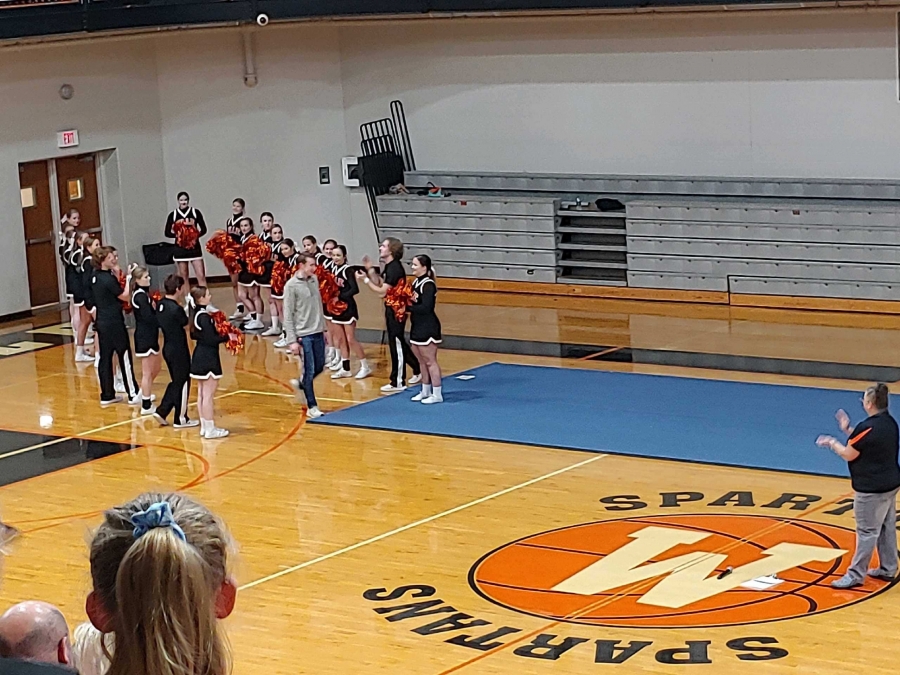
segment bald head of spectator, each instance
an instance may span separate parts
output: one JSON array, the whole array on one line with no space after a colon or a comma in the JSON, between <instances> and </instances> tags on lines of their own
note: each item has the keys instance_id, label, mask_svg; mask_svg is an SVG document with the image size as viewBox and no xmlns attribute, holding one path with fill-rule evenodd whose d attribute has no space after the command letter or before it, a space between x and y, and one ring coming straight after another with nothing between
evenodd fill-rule
<instances>
[{"instance_id":1,"label":"bald head of spectator","mask_svg":"<svg viewBox=\"0 0 900 675\"><path fill-rule=\"evenodd\" d=\"M39 601L27 601L13 606L0 617L0 657L27 660L55 664L69 665L71 661L71 652L68 626L63 615L55 606Z\"/></svg>"}]
</instances>

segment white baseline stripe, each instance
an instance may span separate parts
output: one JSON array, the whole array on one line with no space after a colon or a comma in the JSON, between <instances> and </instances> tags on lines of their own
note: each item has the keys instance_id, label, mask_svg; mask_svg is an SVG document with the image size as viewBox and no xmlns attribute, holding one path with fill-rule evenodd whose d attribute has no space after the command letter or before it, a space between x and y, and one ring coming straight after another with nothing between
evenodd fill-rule
<instances>
[{"instance_id":1,"label":"white baseline stripe","mask_svg":"<svg viewBox=\"0 0 900 675\"><path fill-rule=\"evenodd\" d=\"M496 498L556 476L585 466L607 456L606 454L599 454L590 458L480 498L428 517L408 524L357 543L351 545L240 586L238 590L243 591L330 559L428 523Z\"/></svg>"}]
</instances>

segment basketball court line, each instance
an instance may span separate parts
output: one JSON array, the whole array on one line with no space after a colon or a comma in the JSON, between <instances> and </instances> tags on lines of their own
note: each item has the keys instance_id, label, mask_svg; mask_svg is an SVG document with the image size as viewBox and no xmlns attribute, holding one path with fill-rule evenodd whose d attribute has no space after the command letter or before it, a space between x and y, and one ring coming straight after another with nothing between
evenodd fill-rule
<instances>
[{"instance_id":1,"label":"basketball court line","mask_svg":"<svg viewBox=\"0 0 900 675\"><path fill-rule=\"evenodd\" d=\"M590 458L482 497L433 515L402 526L370 538L331 552L240 586L238 590L243 591L330 559L353 551L366 546L459 512L545 480L585 466L608 456L603 453Z\"/></svg>"},{"instance_id":2,"label":"basketball court line","mask_svg":"<svg viewBox=\"0 0 900 675\"><path fill-rule=\"evenodd\" d=\"M657 582L657 576L625 586L621 591L602 598L572 612L563 618L552 621L538 628L490 650L481 653L461 663L441 671L437 675L449 675L486 658L549 630L561 624L581 617L596 610L610 605L629 594L647 590ZM770 533L784 526L789 521L782 521L763 528L739 540L727 543L715 550L707 552L703 556L675 568L672 573L678 572L700 563L720 553L726 553L742 545L753 538ZM801 520L807 516L832 506L841 500L854 494L850 492L818 505L797 516L794 520Z\"/></svg>"}]
</instances>

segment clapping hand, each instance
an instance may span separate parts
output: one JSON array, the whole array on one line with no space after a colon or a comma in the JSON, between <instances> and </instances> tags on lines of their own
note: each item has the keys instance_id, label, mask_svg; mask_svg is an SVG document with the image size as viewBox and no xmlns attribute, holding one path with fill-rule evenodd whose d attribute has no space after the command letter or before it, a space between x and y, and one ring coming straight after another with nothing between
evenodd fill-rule
<instances>
[{"instance_id":1,"label":"clapping hand","mask_svg":"<svg viewBox=\"0 0 900 675\"><path fill-rule=\"evenodd\" d=\"M367 276L366 272L359 270L355 271L355 276L358 281L360 281L364 280Z\"/></svg>"},{"instance_id":2,"label":"clapping hand","mask_svg":"<svg viewBox=\"0 0 900 675\"><path fill-rule=\"evenodd\" d=\"M370 269L373 265L371 260L368 255L364 255L362 259L362 264L366 269Z\"/></svg>"},{"instance_id":3,"label":"clapping hand","mask_svg":"<svg viewBox=\"0 0 900 675\"><path fill-rule=\"evenodd\" d=\"M850 420L849 416L844 410L840 409L835 415L837 421L841 430L845 433L849 433L851 429Z\"/></svg>"},{"instance_id":4,"label":"clapping hand","mask_svg":"<svg viewBox=\"0 0 900 675\"><path fill-rule=\"evenodd\" d=\"M819 447L828 448L832 448L836 440L833 436L822 435L817 438L816 443Z\"/></svg>"}]
</instances>

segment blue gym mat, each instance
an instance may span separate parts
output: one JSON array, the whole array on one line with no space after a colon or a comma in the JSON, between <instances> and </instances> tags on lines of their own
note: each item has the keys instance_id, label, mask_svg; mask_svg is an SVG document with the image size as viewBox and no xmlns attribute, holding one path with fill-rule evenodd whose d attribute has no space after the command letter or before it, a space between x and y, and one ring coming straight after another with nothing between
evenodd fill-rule
<instances>
[{"instance_id":1,"label":"blue gym mat","mask_svg":"<svg viewBox=\"0 0 900 675\"><path fill-rule=\"evenodd\" d=\"M846 463L828 450L816 447L815 440L822 433L842 438L834 418L835 410L844 408L855 423L866 417L860 402L861 392L560 368L491 363L444 379L444 404L427 406L409 400L419 387L333 412L313 422L319 423L589 451L832 476L848 476ZM460 380L458 376L474 375L474 379Z\"/></svg>"}]
</instances>

